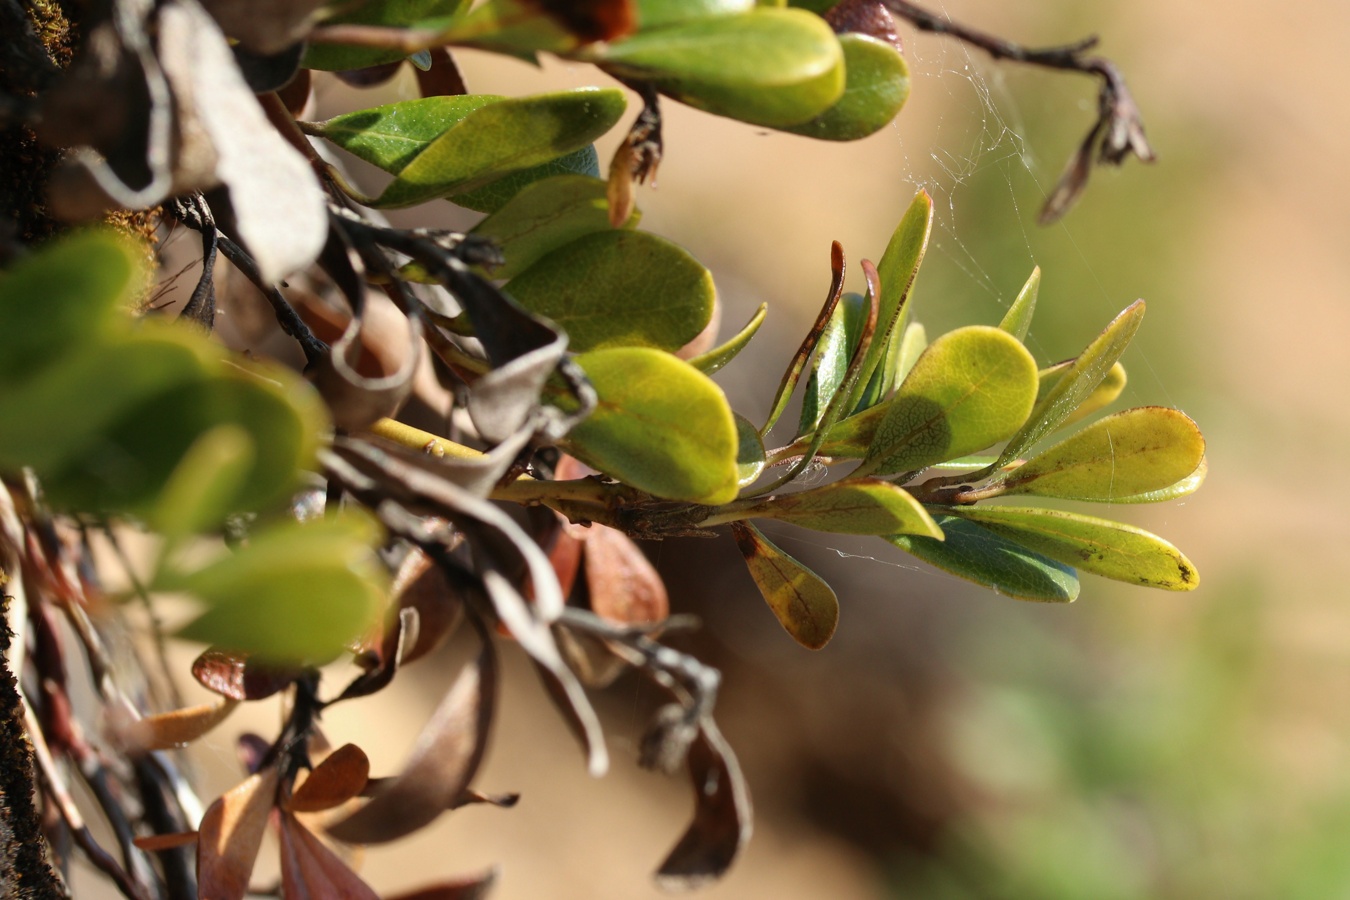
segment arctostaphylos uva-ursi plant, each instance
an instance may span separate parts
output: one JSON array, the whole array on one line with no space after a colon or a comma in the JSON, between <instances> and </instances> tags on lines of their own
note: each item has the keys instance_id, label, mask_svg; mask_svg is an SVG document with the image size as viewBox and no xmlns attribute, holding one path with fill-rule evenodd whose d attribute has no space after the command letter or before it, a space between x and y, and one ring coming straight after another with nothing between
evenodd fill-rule
<instances>
[{"instance_id":1,"label":"arctostaphylos uva-ursi plant","mask_svg":"<svg viewBox=\"0 0 1350 900\"><path fill-rule=\"evenodd\" d=\"M873 535L931 564L1015 598L1067 602L1079 595L1078 571L1171 591L1196 587L1195 567L1164 539L1061 503L1143 503L1188 495L1206 475L1203 437L1177 409L1144 406L1094 418L1124 387L1121 356L1143 319L1143 301L1128 306L1072 360L1039 364L1024 345L1041 281L1034 270L1001 322L973 324L929 340L910 303L934 220L928 194L915 196L875 264L861 260L863 293L846 293L844 248L830 247L827 300L785 370L764 423L734 413L712 375L735 359L765 321L764 307L723 344L709 338L717 300L709 270L670 240L640 229L635 190L661 161L663 98L770 129L841 142L887 127L911 91L896 21L950 35L1001 58L1098 77L1099 114L1041 214L1047 222L1066 213L1095 163L1153 157L1118 71L1081 44L1039 51L1016 46L899 0L781 3L741 0L368 0L359 3L99 0L0 4L0 114L7 165L28 160L42 203L13 204L0 278L0 559L6 581L3 802L6 865L38 896L59 896L73 845L128 897L243 898L266 832L278 834L282 897L375 897L352 867L350 847L398 840L462 805L515 801L474 790L497 704L499 645L510 642L531 659L598 776L609 764L601 727L586 694L633 670L669 695L640 746L644 765L689 773L696 813L656 876L665 887L693 886L723 875L750 834L750 799L737 762L711 717L720 674L663 640L695 623L670 609L665 589L633 540L732 534L773 615L801 645L823 648L840 616L834 591L755 527L766 518L822 532ZM373 695L460 630L477 642L398 772L373 774L360 746L330 746L319 724L324 709ZM175 753L246 702L285 697L279 732L239 738L244 781L200 803ZM459 47L590 64L615 84L518 97L469 92L451 55ZM164 235L200 234L201 270L182 304L161 304L143 218L112 210L154 210ZM422 97L316 118L310 110L321 78L374 86L412 68ZM392 226L380 211L446 203L486 214L469 232ZM180 702L164 652L166 637L204 643L191 674L219 700L195 707ZM219 314L242 310L246 291L265 297L276 327L213 340ZM603 176L593 142L616 126L634 94L641 105ZM87 827L70 782L83 782L119 847L109 853ZM438 883L416 897L481 897L491 872ZM349 156L388 174L374 194L352 186ZM267 358L275 330L298 346L304 372ZM802 408L792 439L764 443L796 395ZM419 406L442 414L435 433L409 413ZM102 218L118 227L71 229L59 222Z\"/></svg>"}]
</instances>

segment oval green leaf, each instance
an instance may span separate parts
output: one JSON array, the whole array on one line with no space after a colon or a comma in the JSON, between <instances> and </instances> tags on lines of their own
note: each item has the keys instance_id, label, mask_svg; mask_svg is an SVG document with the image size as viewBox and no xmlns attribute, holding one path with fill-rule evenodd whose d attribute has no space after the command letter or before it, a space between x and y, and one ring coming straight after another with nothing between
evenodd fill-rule
<instances>
[{"instance_id":1,"label":"oval green leaf","mask_svg":"<svg viewBox=\"0 0 1350 900\"><path fill-rule=\"evenodd\" d=\"M705 374L710 375L718 371L735 358L748 344L763 323L767 315L767 303L762 303L744 327L734 336L723 344L687 361Z\"/></svg>"},{"instance_id":2,"label":"oval green leaf","mask_svg":"<svg viewBox=\"0 0 1350 900\"><path fill-rule=\"evenodd\" d=\"M1020 340L1025 340L1034 313L1041 280L1041 269L1037 265L1000 323L999 327Z\"/></svg>"},{"instance_id":3,"label":"oval green leaf","mask_svg":"<svg viewBox=\"0 0 1350 900\"><path fill-rule=\"evenodd\" d=\"M308 131L319 135L344 150L390 174L398 174L434 141L473 113L487 106L503 102L506 98L488 93L450 96L438 96L398 102L344 114L306 127Z\"/></svg>"},{"instance_id":4,"label":"oval green leaf","mask_svg":"<svg viewBox=\"0 0 1350 900\"><path fill-rule=\"evenodd\" d=\"M732 531L752 577L777 620L798 643L810 649L820 649L826 645L837 628L839 607L835 593L820 577L777 547L753 526L743 522L733 523Z\"/></svg>"},{"instance_id":5,"label":"oval green leaf","mask_svg":"<svg viewBox=\"0 0 1350 900\"><path fill-rule=\"evenodd\" d=\"M354 6L350 4L336 4L331 7L343 11L342 15L326 20L324 24L355 24L402 28L425 28L435 30L447 27L463 9L469 5L470 0L369 0ZM338 44L309 44L301 64L306 68L328 71L346 71L360 69L396 61L408 55L398 50L387 50Z\"/></svg>"},{"instance_id":6,"label":"oval green leaf","mask_svg":"<svg viewBox=\"0 0 1350 900\"><path fill-rule=\"evenodd\" d=\"M912 471L943 460L974 453L1008 437L1020 427L1034 404L1037 382L1036 363L1022 344L1006 332L987 326L968 326L942 336L925 350L887 408L858 474L888 474Z\"/></svg>"},{"instance_id":7,"label":"oval green leaf","mask_svg":"<svg viewBox=\"0 0 1350 900\"><path fill-rule=\"evenodd\" d=\"M1205 441L1196 423L1178 410L1162 407L1138 407L1106 417L992 481L1006 494L1023 493L1077 500L1109 502L1167 488L1195 473L1204 456Z\"/></svg>"},{"instance_id":8,"label":"oval green leaf","mask_svg":"<svg viewBox=\"0 0 1350 900\"><path fill-rule=\"evenodd\" d=\"M495 213L525 188L537 182L561 176L581 176L591 178L597 178L600 172L597 153L592 143L580 149L537 166L511 173L472 190L456 193L452 199L455 204L478 212Z\"/></svg>"},{"instance_id":9,"label":"oval green leaf","mask_svg":"<svg viewBox=\"0 0 1350 900\"><path fill-rule=\"evenodd\" d=\"M502 250L506 262L490 273L494 278L510 279L551 252L589 234L611 230L608 217L607 186L603 180L582 175L560 175L538 181L523 188L503 206L474 228L472 234L494 240ZM635 212L624 226L634 226L639 217Z\"/></svg>"},{"instance_id":10,"label":"oval green leaf","mask_svg":"<svg viewBox=\"0 0 1350 900\"><path fill-rule=\"evenodd\" d=\"M697 336L710 322L716 297L711 274L682 248L650 233L626 230L609 230L587 235L546 256L507 283L505 290L524 307L555 322L567 332L571 349L579 352L621 346L640 346L675 351Z\"/></svg>"},{"instance_id":11,"label":"oval green leaf","mask_svg":"<svg viewBox=\"0 0 1350 900\"><path fill-rule=\"evenodd\" d=\"M1073 569L971 522L952 516L937 516L936 521L946 537L942 542L926 537L903 535L886 536L886 540L917 558L957 576L992 589L996 592L1016 599L1046 602L1072 602L1079 594L1079 581Z\"/></svg>"},{"instance_id":12,"label":"oval green leaf","mask_svg":"<svg viewBox=\"0 0 1350 900\"><path fill-rule=\"evenodd\" d=\"M688 20L749 12L756 6L755 0L635 0L639 30L647 30L674 24Z\"/></svg>"},{"instance_id":13,"label":"oval green leaf","mask_svg":"<svg viewBox=\"0 0 1350 900\"><path fill-rule=\"evenodd\" d=\"M847 293L841 297L816 345L807 384L803 396L798 435L807 435L815 430L831 400L843 384L852 355L860 339L869 310L866 298L856 293Z\"/></svg>"},{"instance_id":14,"label":"oval green leaf","mask_svg":"<svg viewBox=\"0 0 1350 900\"><path fill-rule=\"evenodd\" d=\"M850 408L859 412L876 404L888 396L894 385L889 372L882 370L882 375L874 379L874 375L886 359L898 357L898 345L903 336L908 315L908 302L919 267L925 254L932 227L932 201L927 192L921 190L915 196L892 236L877 268L880 282L879 310L874 338L865 355L858 384Z\"/></svg>"},{"instance_id":15,"label":"oval green leaf","mask_svg":"<svg viewBox=\"0 0 1350 900\"><path fill-rule=\"evenodd\" d=\"M1037 400L1035 407L1019 432L1011 438L999 457L998 465L1004 465L1016 459L1047 435L1056 430L1105 379L1139 328L1145 309L1145 301L1139 300L1121 312L1085 350L1076 358L1057 382Z\"/></svg>"},{"instance_id":16,"label":"oval green leaf","mask_svg":"<svg viewBox=\"0 0 1350 900\"><path fill-rule=\"evenodd\" d=\"M168 583L208 604L207 610L178 632L179 636L208 643L229 651L250 654L272 663L317 663L329 661L374 625L384 607L385 579L373 549L379 531L367 519L349 516L302 525L290 522L257 531L242 548L199 570L170 577Z\"/></svg>"},{"instance_id":17,"label":"oval green leaf","mask_svg":"<svg viewBox=\"0 0 1350 900\"><path fill-rule=\"evenodd\" d=\"M615 124L626 106L622 92L615 89L583 88L567 91L501 100L474 110L435 138L400 168L395 177L373 205L383 208L405 207L433 199L470 192L504 175L535 167L582 149Z\"/></svg>"},{"instance_id":18,"label":"oval green leaf","mask_svg":"<svg viewBox=\"0 0 1350 900\"><path fill-rule=\"evenodd\" d=\"M900 52L890 43L857 33L847 33L837 36L845 58L846 80L845 89L839 100L825 112L808 122L784 127L785 131L813 138L836 141L853 141L874 134L892 121L902 108L910 93L910 78L906 62Z\"/></svg>"},{"instance_id":19,"label":"oval green leaf","mask_svg":"<svg viewBox=\"0 0 1350 900\"><path fill-rule=\"evenodd\" d=\"M867 535L914 534L942 540L942 532L922 505L901 487L890 482L870 479L850 479L799 492L767 497L738 512L748 518L770 518L822 532Z\"/></svg>"},{"instance_id":20,"label":"oval green leaf","mask_svg":"<svg viewBox=\"0 0 1350 900\"><path fill-rule=\"evenodd\" d=\"M698 109L758 125L777 127L803 123L823 113L839 99L845 87L844 57L839 41L824 20L806 11L758 7L744 14L694 19L640 32L599 51L594 61L621 78L651 84L661 92Z\"/></svg>"},{"instance_id":21,"label":"oval green leaf","mask_svg":"<svg viewBox=\"0 0 1350 900\"><path fill-rule=\"evenodd\" d=\"M695 368L665 352L644 348L615 348L584 353L575 358L598 392L598 405L589 417L573 428L563 445L567 451L596 470L659 497L715 505L731 501L738 491L738 437L733 415L720 388Z\"/></svg>"},{"instance_id":22,"label":"oval green leaf","mask_svg":"<svg viewBox=\"0 0 1350 900\"><path fill-rule=\"evenodd\" d=\"M1113 502L1117 504L1133 504L1163 502L1190 495L1196 491L1204 482L1208 473L1207 457L1202 457L1195 471L1185 478L1171 485L1160 489L1124 496L1117 497Z\"/></svg>"},{"instance_id":23,"label":"oval green leaf","mask_svg":"<svg viewBox=\"0 0 1350 900\"><path fill-rule=\"evenodd\" d=\"M1030 507L976 505L954 508L948 511L1043 555L1099 576L1142 586L1177 591L1191 590L1199 586L1199 577L1193 565L1176 547L1149 532L1121 523L1064 511Z\"/></svg>"},{"instance_id":24,"label":"oval green leaf","mask_svg":"<svg viewBox=\"0 0 1350 900\"><path fill-rule=\"evenodd\" d=\"M146 247L110 232L93 230L52 242L0 273L0 384L10 385L35 376L43 369L115 323L124 324L114 313L131 302L134 294L146 286Z\"/></svg>"}]
</instances>

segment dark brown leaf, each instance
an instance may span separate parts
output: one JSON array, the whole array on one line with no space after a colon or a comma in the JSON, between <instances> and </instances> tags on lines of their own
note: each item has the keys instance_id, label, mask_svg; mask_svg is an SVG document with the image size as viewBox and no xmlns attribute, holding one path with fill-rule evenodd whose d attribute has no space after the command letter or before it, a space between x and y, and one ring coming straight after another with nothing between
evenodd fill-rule
<instances>
[{"instance_id":1,"label":"dark brown leaf","mask_svg":"<svg viewBox=\"0 0 1350 900\"><path fill-rule=\"evenodd\" d=\"M413 609L417 615L418 627L415 639L403 649L400 665L405 665L442 647L463 620L463 603L442 570L420 551L414 549L404 561L394 581L392 592L400 609Z\"/></svg>"},{"instance_id":2,"label":"dark brown leaf","mask_svg":"<svg viewBox=\"0 0 1350 900\"><path fill-rule=\"evenodd\" d=\"M305 780L292 795L287 805L292 812L317 812L332 809L360 795L363 791L369 778L370 766L369 759L359 747L351 743L341 746L316 766Z\"/></svg>"},{"instance_id":3,"label":"dark brown leaf","mask_svg":"<svg viewBox=\"0 0 1350 900\"><path fill-rule=\"evenodd\" d=\"M904 50L897 30L894 18L880 0L842 0L825 14L825 20L837 34L858 33L889 43L898 50Z\"/></svg>"},{"instance_id":4,"label":"dark brown leaf","mask_svg":"<svg viewBox=\"0 0 1350 900\"><path fill-rule=\"evenodd\" d=\"M289 812L282 811L280 821L281 868L283 896L288 900L380 900L375 892L350 869L347 864Z\"/></svg>"},{"instance_id":5,"label":"dark brown leaf","mask_svg":"<svg viewBox=\"0 0 1350 900\"><path fill-rule=\"evenodd\" d=\"M634 0L531 0L534 4L583 42L612 41L632 32L637 26L637 15Z\"/></svg>"},{"instance_id":6,"label":"dark brown leaf","mask_svg":"<svg viewBox=\"0 0 1350 900\"><path fill-rule=\"evenodd\" d=\"M751 805L747 787L733 753L711 720L706 718L700 725L698 736L689 749L688 769L695 796L695 814L689 828L656 873L657 885L669 890L682 890L698 888L722 876L751 835Z\"/></svg>"},{"instance_id":7,"label":"dark brown leaf","mask_svg":"<svg viewBox=\"0 0 1350 900\"><path fill-rule=\"evenodd\" d=\"M420 93L423 98L435 96L458 96L468 93L462 76L453 58L445 48L435 48L430 50L431 66L425 70L417 69L416 74Z\"/></svg>"},{"instance_id":8,"label":"dark brown leaf","mask_svg":"<svg viewBox=\"0 0 1350 900\"><path fill-rule=\"evenodd\" d=\"M586 575L592 611L603 618L623 624L648 624L662 621L669 616L668 594L660 576L636 544L619 530L598 524L591 527L585 543Z\"/></svg>"},{"instance_id":9,"label":"dark brown leaf","mask_svg":"<svg viewBox=\"0 0 1350 900\"><path fill-rule=\"evenodd\" d=\"M248 891L248 884L261 844L270 811L273 807L279 778L279 771L274 765L247 779L215 801L203 817L199 830L197 872L200 900L241 900Z\"/></svg>"},{"instance_id":10,"label":"dark brown leaf","mask_svg":"<svg viewBox=\"0 0 1350 900\"><path fill-rule=\"evenodd\" d=\"M348 843L369 844L396 840L428 824L454 803L471 781L482 759L495 706L497 684L495 649L486 639L478 660L464 668L422 732L402 773L384 785L366 806L328 829L333 836Z\"/></svg>"},{"instance_id":11,"label":"dark brown leaf","mask_svg":"<svg viewBox=\"0 0 1350 900\"><path fill-rule=\"evenodd\" d=\"M301 674L301 670L287 667L271 667L252 659L248 655L211 648L201 654L193 663L192 674L197 681L209 690L233 700L257 700L272 696L290 685Z\"/></svg>"}]
</instances>

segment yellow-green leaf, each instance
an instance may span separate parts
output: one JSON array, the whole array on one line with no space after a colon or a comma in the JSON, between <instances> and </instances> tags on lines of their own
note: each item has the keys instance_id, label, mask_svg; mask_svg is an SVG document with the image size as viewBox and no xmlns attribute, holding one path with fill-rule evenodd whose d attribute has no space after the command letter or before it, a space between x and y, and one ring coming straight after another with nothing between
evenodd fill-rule
<instances>
[{"instance_id":1,"label":"yellow-green leaf","mask_svg":"<svg viewBox=\"0 0 1350 900\"><path fill-rule=\"evenodd\" d=\"M589 417L573 428L563 445L567 451L593 468L660 498L710 504L727 503L737 495L739 474L737 464L739 442L733 415L720 388L696 369L668 353L648 348L615 348L584 353L575 358L598 392L598 405Z\"/></svg>"},{"instance_id":2,"label":"yellow-green leaf","mask_svg":"<svg viewBox=\"0 0 1350 900\"><path fill-rule=\"evenodd\" d=\"M890 482L871 479L850 479L799 492L770 496L735 512L748 518L771 518L818 531L834 533L876 535L904 533L921 535L941 540L942 533L924 507L901 487Z\"/></svg>"},{"instance_id":3,"label":"yellow-green leaf","mask_svg":"<svg viewBox=\"0 0 1350 900\"><path fill-rule=\"evenodd\" d=\"M1199 577L1193 565L1176 547L1149 532L1121 523L1064 511L1030 507L974 505L947 510L1048 557L1100 576L1137 585L1168 590L1191 590L1199 586Z\"/></svg>"},{"instance_id":4,"label":"yellow-green leaf","mask_svg":"<svg viewBox=\"0 0 1350 900\"><path fill-rule=\"evenodd\" d=\"M710 375L718 371L738 355L754 336L767 316L767 304L761 304L744 327L735 335L723 344L688 360L690 364L704 373Z\"/></svg>"},{"instance_id":5,"label":"yellow-green leaf","mask_svg":"<svg viewBox=\"0 0 1350 900\"><path fill-rule=\"evenodd\" d=\"M847 33L837 36L845 58L846 80L844 92L836 103L823 113L808 122L787 126L783 130L813 138L837 141L854 141L875 133L892 121L902 108L910 93L910 80L907 65L899 50L888 42L858 33Z\"/></svg>"},{"instance_id":6,"label":"yellow-green leaf","mask_svg":"<svg viewBox=\"0 0 1350 900\"><path fill-rule=\"evenodd\" d=\"M1057 427L1062 428L1080 421L1098 411L1118 399L1127 382L1126 369L1117 361L1099 383ZM1051 390L1073 365L1073 359L1041 370L1039 374L1039 385L1038 402Z\"/></svg>"},{"instance_id":7,"label":"yellow-green leaf","mask_svg":"<svg viewBox=\"0 0 1350 900\"><path fill-rule=\"evenodd\" d=\"M1204 457L1205 441L1196 423L1179 410L1162 407L1137 407L1106 417L993 480L1007 494L1024 493L1078 500L1109 502L1167 488L1195 473Z\"/></svg>"},{"instance_id":8,"label":"yellow-green leaf","mask_svg":"<svg viewBox=\"0 0 1350 900\"><path fill-rule=\"evenodd\" d=\"M1035 362L1022 344L1006 332L987 326L969 326L944 335L926 349L886 409L858 474L887 474L917 470L933 463L982 450L1014 433L1025 420L1034 403L1037 381Z\"/></svg>"},{"instance_id":9,"label":"yellow-green leaf","mask_svg":"<svg viewBox=\"0 0 1350 900\"><path fill-rule=\"evenodd\" d=\"M1019 340L1025 340L1034 313L1041 280L1041 267L1036 266L1001 322L999 327L1011 334Z\"/></svg>"},{"instance_id":10,"label":"yellow-green leaf","mask_svg":"<svg viewBox=\"0 0 1350 900\"><path fill-rule=\"evenodd\" d=\"M770 608L781 624L798 643L810 649L820 649L829 641L838 626L839 608L836 594L820 577L769 541L764 535L748 523L739 522L732 525L733 533L752 577Z\"/></svg>"}]
</instances>

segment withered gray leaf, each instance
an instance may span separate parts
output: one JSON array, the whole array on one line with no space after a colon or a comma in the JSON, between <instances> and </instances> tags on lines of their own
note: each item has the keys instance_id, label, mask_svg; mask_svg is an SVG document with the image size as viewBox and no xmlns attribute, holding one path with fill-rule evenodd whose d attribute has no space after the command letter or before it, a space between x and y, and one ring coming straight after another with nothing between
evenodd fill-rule
<instances>
[{"instance_id":1,"label":"withered gray leaf","mask_svg":"<svg viewBox=\"0 0 1350 900\"><path fill-rule=\"evenodd\" d=\"M453 805L470 783L481 762L496 701L497 663L492 641L485 639L478 660L466 665L419 736L407 765L397 777L383 784L367 806L327 829L335 838L351 843L368 844L392 841L420 829Z\"/></svg>"}]
</instances>

